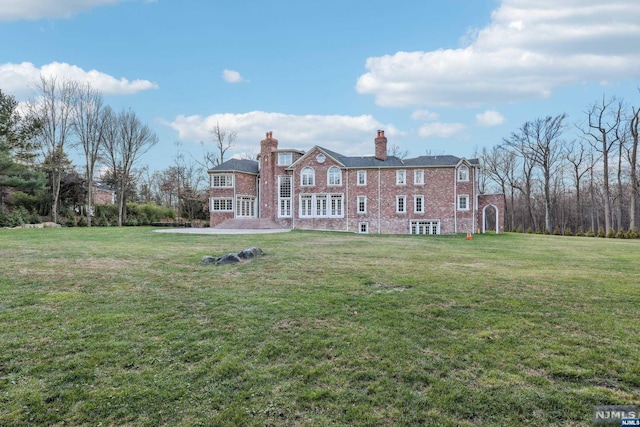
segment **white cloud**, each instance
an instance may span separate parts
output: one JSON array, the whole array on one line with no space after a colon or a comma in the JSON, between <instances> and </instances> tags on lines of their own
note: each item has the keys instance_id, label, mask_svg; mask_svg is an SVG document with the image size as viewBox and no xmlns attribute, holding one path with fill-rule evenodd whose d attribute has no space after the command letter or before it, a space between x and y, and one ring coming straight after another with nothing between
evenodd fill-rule
<instances>
[{"instance_id":1,"label":"white cloud","mask_svg":"<svg viewBox=\"0 0 640 427\"><path fill-rule=\"evenodd\" d=\"M439 119L439 114L428 110L417 110L412 113L411 118L412 119L418 121L434 121Z\"/></svg>"},{"instance_id":2,"label":"white cloud","mask_svg":"<svg viewBox=\"0 0 640 427\"><path fill-rule=\"evenodd\" d=\"M20 0L0 0L0 21L29 20L35 20L45 18L68 18L76 14L99 6L116 4L124 0ZM152 3L156 0L144 0L145 3Z\"/></svg>"},{"instance_id":3,"label":"white cloud","mask_svg":"<svg viewBox=\"0 0 640 427\"><path fill-rule=\"evenodd\" d=\"M467 45L457 49L443 49L434 51L400 52L390 55L368 58L366 62L367 73L359 77L356 87L358 93L375 95L377 105L392 107L416 105L445 106L474 106L548 97L559 87L587 82L599 83L620 79L640 79L640 9L636 0L502 0L501 5L492 14L491 24L466 35Z\"/></svg>"},{"instance_id":4,"label":"white cloud","mask_svg":"<svg viewBox=\"0 0 640 427\"><path fill-rule=\"evenodd\" d=\"M487 110L486 112L480 113L476 115L476 123L481 126L486 127L490 127L500 125L505 122L505 118L499 112L491 110Z\"/></svg>"},{"instance_id":5,"label":"white cloud","mask_svg":"<svg viewBox=\"0 0 640 427\"><path fill-rule=\"evenodd\" d=\"M425 124L419 128L418 133L419 136L425 138L433 137L446 138L458 137L463 134L466 129L466 125L459 123L450 123L434 122Z\"/></svg>"},{"instance_id":6,"label":"white cloud","mask_svg":"<svg viewBox=\"0 0 640 427\"><path fill-rule=\"evenodd\" d=\"M104 94L132 94L143 90L156 89L157 85L147 80L135 80L131 81L125 78L117 78L96 70L87 71L77 66L64 63L55 62L38 67L29 62L23 62L19 64L10 63L0 64L0 79L3 83L3 90L14 95L18 98L23 98L29 94L29 90L39 79L41 75L45 77L55 76L61 79L67 79L90 83L93 88L99 90Z\"/></svg>"},{"instance_id":7,"label":"white cloud","mask_svg":"<svg viewBox=\"0 0 640 427\"><path fill-rule=\"evenodd\" d=\"M279 140L280 148L308 150L316 144L346 155L373 155L373 143L378 129L384 129L386 136L390 139L401 134L393 125L384 125L369 115L353 116L332 115L328 116L314 115L297 115L258 111L254 111L242 114L216 114L204 117L199 115L189 116L180 115L173 121L165 124L178 131L178 139L185 140L211 142L210 130L218 123L222 129L237 131L237 143L233 150L238 153L255 151L267 131L272 131L274 137Z\"/></svg>"},{"instance_id":8,"label":"white cloud","mask_svg":"<svg viewBox=\"0 0 640 427\"><path fill-rule=\"evenodd\" d=\"M231 83L239 83L245 81L244 79L238 71L230 70L225 69L223 72L223 78L226 82Z\"/></svg>"}]
</instances>

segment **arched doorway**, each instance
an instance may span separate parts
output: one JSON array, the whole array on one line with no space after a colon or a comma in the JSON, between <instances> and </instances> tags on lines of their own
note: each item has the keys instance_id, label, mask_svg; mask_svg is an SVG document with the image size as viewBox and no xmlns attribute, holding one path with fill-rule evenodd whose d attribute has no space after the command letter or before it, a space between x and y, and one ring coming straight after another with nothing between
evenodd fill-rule
<instances>
[{"instance_id":1,"label":"arched doorway","mask_svg":"<svg viewBox=\"0 0 640 427\"><path fill-rule=\"evenodd\" d=\"M482 233L486 233L488 231L494 231L497 235L500 231L499 224L499 213L498 209L495 205L489 204L483 208L482 213Z\"/></svg>"}]
</instances>

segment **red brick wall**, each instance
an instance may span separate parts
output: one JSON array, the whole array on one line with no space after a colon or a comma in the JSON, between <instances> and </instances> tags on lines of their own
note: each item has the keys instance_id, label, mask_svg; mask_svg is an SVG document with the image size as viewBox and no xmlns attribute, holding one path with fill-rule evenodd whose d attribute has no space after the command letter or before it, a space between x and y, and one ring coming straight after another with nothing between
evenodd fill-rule
<instances>
[{"instance_id":1,"label":"red brick wall","mask_svg":"<svg viewBox=\"0 0 640 427\"><path fill-rule=\"evenodd\" d=\"M327 155L325 162L319 163L316 158L320 151L316 149L308 154L292 171L287 171L288 165L278 166L278 142L269 131L261 143L260 161L260 189L257 188L255 175L236 173L235 189L216 189L214 197L234 197L238 195L260 195L259 217L270 219L285 227L304 229L325 229L357 232L360 222L368 223L370 233L409 234L411 220L438 220L441 234L475 232L482 226L482 209L489 204L497 207L501 221L500 232L504 229L504 203L501 195L491 195L476 197L476 169L469 166L469 181L457 181L457 171L456 167L406 168L406 184L396 185L396 168L366 169L367 183L363 186L357 185L357 169L342 169L342 185L329 187L327 176L330 166L341 166ZM300 218L300 194L343 194L343 218ZM279 175L292 175L292 218L278 218L278 179ZM308 166L315 170L315 186L302 188L300 171ZM230 212L211 214L211 225L214 226L234 215ZM406 213L395 212L397 196L406 196ZM457 210L459 195L467 195L469 209L464 211ZM358 213L358 196L367 196L366 213ZM415 212L415 196L424 196L424 212ZM424 184L414 184L415 170L424 170ZM380 150L384 137L383 133L376 138L376 155ZM302 154L292 151L293 163L301 158Z\"/></svg>"},{"instance_id":2,"label":"red brick wall","mask_svg":"<svg viewBox=\"0 0 640 427\"><path fill-rule=\"evenodd\" d=\"M234 172L234 188L216 188L210 187L210 197L219 198L231 198L234 202L234 209L236 204L236 196L257 196L257 179L256 175L239 172ZM210 211L210 227L214 227L219 224L227 220L235 217L235 212L231 212L227 211L219 212Z\"/></svg>"}]
</instances>

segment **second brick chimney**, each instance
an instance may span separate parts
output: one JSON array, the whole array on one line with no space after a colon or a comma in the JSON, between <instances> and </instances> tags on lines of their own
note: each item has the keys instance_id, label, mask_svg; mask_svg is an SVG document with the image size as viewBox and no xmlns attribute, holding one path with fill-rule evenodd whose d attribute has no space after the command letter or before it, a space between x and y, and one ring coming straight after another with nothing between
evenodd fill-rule
<instances>
[{"instance_id":1,"label":"second brick chimney","mask_svg":"<svg viewBox=\"0 0 640 427\"><path fill-rule=\"evenodd\" d=\"M387 139L384 134L384 130L377 130L377 136L375 139L375 158L382 161L386 160L387 154Z\"/></svg>"}]
</instances>

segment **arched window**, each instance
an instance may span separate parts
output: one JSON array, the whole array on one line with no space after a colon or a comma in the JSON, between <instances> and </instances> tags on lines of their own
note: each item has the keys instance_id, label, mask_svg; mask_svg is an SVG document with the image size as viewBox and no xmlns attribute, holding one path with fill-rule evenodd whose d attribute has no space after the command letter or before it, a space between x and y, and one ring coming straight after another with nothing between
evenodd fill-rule
<instances>
[{"instance_id":1,"label":"arched window","mask_svg":"<svg viewBox=\"0 0 640 427\"><path fill-rule=\"evenodd\" d=\"M342 185L342 175L341 170L337 167L334 166L328 169L328 185Z\"/></svg>"},{"instance_id":2,"label":"arched window","mask_svg":"<svg viewBox=\"0 0 640 427\"><path fill-rule=\"evenodd\" d=\"M314 170L310 167L306 167L302 169L301 174L301 185L304 186L314 186L315 184L315 174Z\"/></svg>"}]
</instances>

